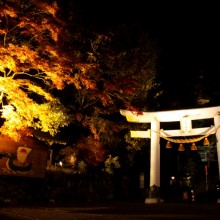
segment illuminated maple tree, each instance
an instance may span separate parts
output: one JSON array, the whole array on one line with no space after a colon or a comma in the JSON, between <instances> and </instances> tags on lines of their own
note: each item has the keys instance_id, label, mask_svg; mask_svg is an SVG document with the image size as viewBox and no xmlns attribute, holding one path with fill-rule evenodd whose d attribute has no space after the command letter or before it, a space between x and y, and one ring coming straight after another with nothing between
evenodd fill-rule
<instances>
[{"instance_id":1,"label":"illuminated maple tree","mask_svg":"<svg viewBox=\"0 0 220 220\"><path fill-rule=\"evenodd\" d=\"M20 138L20 132L32 127L54 135L58 132L60 127L70 124L70 119L65 108L61 103L59 99L53 95L53 90L60 90L64 88L66 84L74 84L78 86L82 83L88 83L86 80L80 79L77 74L73 75L73 70L78 69L83 74L89 66L80 64L79 60L70 47L67 47L65 39L68 39L67 29L64 22L60 18L60 13L58 5L56 1L23 1L10 0L6 1L0 1L0 97L2 125L0 129L1 134L7 135L17 140Z\"/></svg>"}]
</instances>

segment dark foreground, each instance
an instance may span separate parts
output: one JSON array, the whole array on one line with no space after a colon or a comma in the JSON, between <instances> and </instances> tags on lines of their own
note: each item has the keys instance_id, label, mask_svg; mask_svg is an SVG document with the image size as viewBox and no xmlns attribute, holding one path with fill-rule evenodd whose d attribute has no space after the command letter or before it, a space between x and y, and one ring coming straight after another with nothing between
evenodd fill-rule
<instances>
[{"instance_id":1,"label":"dark foreground","mask_svg":"<svg viewBox=\"0 0 220 220\"><path fill-rule=\"evenodd\" d=\"M185 219L189 220L218 219L220 218L220 203L172 203L146 204L143 202L137 201L139 202L131 201L120 202L115 202L93 203L79 204L75 204L63 206L4 206L0 207L0 219L3 220L61 220L132 220L156 219L158 220L169 219L178 220Z\"/></svg>"}]
</instances>

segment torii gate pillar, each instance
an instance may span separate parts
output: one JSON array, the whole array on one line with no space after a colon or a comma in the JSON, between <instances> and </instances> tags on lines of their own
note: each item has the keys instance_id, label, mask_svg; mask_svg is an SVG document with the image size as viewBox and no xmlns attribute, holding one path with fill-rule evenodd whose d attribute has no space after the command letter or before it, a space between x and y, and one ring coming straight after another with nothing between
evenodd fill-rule
<instances>
[{"instance_id":1,"label":"torii gate pillar","mask_svg":"<svg viewBox=\"0 0 220 220\"><path fill-rule=\"evenodd\" d=\"M220 178L220 130L219 128L216 132L216 134L217 144L216 142L217 148L218 161L219 171L219 180ZM215 126L220 126L220 115L218 115L214 117L214 120ZM218 198L217 201L217 203L220 203L220 198Z\"/></svg>"},{"instance_id":2,"label":"torii gate pillar","mask_svg":"<svg viewBox=\"0 0 220 220\"><path fill-rule=\"evenodd\" d=\"M150 197L146 198L145 203L156 203L161 202L160 195L160 135L159 137L160 129L160 122L156 120L155 120L151 122L151 130L155 131L156 132L151 132L151 140L150 159L150 181L149 196Z\"/></svg>"},{"instance_id":3,"label":"torii gate pillar","mask_svg":"<svg viewBox=\"0 0 220 220\"><path fill-rule=\"evenodd\" d=\"M220 129L217 129L216 132L216 136L217 142L216 144L217 148L218 162L218 166L220 167ZM216 115L218 116L214 116L214 123L216 127L219 126L220 126L220 115ZM220 178L220 169L219 170L219 180Z\"/></svg>"}]
</instances>

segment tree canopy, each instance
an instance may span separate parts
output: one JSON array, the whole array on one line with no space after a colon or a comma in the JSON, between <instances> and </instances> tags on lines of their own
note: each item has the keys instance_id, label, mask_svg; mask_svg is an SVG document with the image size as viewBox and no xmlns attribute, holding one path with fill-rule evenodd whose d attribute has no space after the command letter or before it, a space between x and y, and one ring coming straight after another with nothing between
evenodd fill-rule
<instances>
[{"instance_id":1,"label":"tree canopy","mask_svg":"<svg viewBox=\"0 0 220 220\"><path fill-rule=\"evenodd\" d=\"M132 110L138 114L140 109L147 109L150 105L147 101L149 96L156 100L160 93L156 79L156 64L159 51L156 43L146 31L142 31L135 22L131 27L123 23L109 29L112 31L91 31L87 27L86 31L90 31L90 36L91 48L88 54L87 60L96 64L96 68L87 72L94 81L96 86L93 90L72 88L67 90L72 95L71 102L66 101L65 106L69 105L69 109L75 114L75 121L70 134L73 138L73 142L72 146L61 150L61 155L65 155L65 159L68 166L77 166L77 163L71 163L71 156L74 155L78 158L86 158L86 163L98 165L110 156L113 162L114 156L126 154L129 157L127 150L133 152L135 147L140 150L141 145L134 141L128 140L127 149L124 140L124 134L123 130L126 130L128 125L124 121L119 112L120 108L124 108ZM62 92L66 95L65 88ZM85 157L87 153L91 157Z\"/></svg>"},{"instance_id":2,"label":"tree canopy","mask_svg":"<svg viewBox=\"0 0 220 220\"><path fill-rule=\"evenodd\" d=\"M60 8L60 2L53 0L33 0L25 1L7 0L0 3L0 88L2 125L0 129L0 133L18 140L24 135L31 134L30 128L48 132L52 135L58 134L61 127L70 127L68 134L73 140L63 152L69 164L76 165L74 155L84 159L86 163L97 164L107 159L114 162L115 158L110 156L111 150L122 144L121 133L125 126L119 117L119 108L126 108L136 112L147 108L146 100L149 95L156 97L160 94L156 89L158 85L155 80L156 72L155 66L158 55L157 45L151 38L147 32L143 32L138 28L138 24L126 25L122 23L107 31L96 31L91 27L87 28L65 16L64 12Z\"/></svg>"},{"instance_id":3,"label":"tree canopy","mask_svg":"<svg viewBox=\"0 0 220 220\"><path fill-rule=\"evenodd\" d=\"M17 140L20 138L19 133L31 127L47 132L53 135L59 131L59 127L68 125L71 121L64 106L63 106L58 98L53 95L53 90L56 89L60 90L64 88L67 83L80 84L80 79L72 74L75 68L79 68L83 72L87 68L84 64L79 64L79 60L70 47L66 47L65 41L67 33L67 29L65 29L65 24L59 17L59 8L56 1L16 1L10 0L8 1L1 1L0 8L0 76L1 110L1 117L3 120L3 124L0 129L1 133L9 136Z\"/></svg>"}]
</instances>

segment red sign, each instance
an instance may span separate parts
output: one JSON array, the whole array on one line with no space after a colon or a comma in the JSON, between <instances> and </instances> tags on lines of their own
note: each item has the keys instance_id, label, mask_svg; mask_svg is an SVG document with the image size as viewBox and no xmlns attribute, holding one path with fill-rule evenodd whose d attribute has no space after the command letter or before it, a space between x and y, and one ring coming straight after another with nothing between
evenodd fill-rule
<instances>
[{"instance_id":1,"label":"red sign","mask_svg":"<svg viewBox=\"0 0 220 220\"><path fill-rule=\"evenodd\" d=\"M208 175L208 167L209 166L205 165L205 174Z\"/></svg>"}]
</instances>

